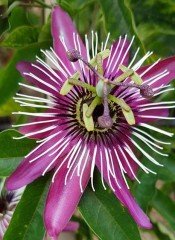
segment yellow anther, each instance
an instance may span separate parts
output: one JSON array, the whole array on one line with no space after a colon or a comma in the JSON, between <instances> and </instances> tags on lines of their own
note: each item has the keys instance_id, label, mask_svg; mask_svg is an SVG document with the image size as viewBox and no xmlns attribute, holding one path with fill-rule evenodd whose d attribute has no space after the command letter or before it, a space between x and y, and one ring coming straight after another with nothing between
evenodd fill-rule
<instances>
[{"instance_id":1,"label":"yellow anther","mask_svg":"<svg viewBox=\"0 0 175 240\"><path fill-rule=\"evenodd\" d=\"M130 107L123 99L115 97L116 96L110 95L108 97L110 101L111 101L117 104L118 105L127 112L128 112L132 109Z\"/></svg>"},{"instance_id":2,"label":"yellow anther","mask_svg":"<svg viewBox=\"0 0 175 240\"><path fill-rule=\"evenodd\" d=\"M134 71L131 69L130 69L123 65L121 65L120 68L124 73L124 74L130 71L133 71L133 73L127 77L129 77L130 76L132 80L133 80L135 84L140 85L142 85L143 81L139 75Z\"/></svg>"},{"instance_id":3,"label":"yellow anther","mask_svg":"<svg viewBox=\"0 0 175 240\"><path fill-rule=\"evenodd\" d=\"M73 80L78 80L80 78L80 74L81 73L77 72L74 74L69 78L65 81L60 91L61 96L62 95L66 95L67 94L72 90L73 86L73 85L68 82L72 79Z\"/></svg>"},{"instance_id":4,"label":"yellow anther","mask_svg":"<svg viewBox=\"0 0 175 240\"><path fill-rule=\"evenodd\" d=\"M131 69L126 68L124 65L121 65L120 68L123 72L123 74L122 74L118 77L114 79L114 82L118 83L121 82L127 78L127 77L132 76L132 74L135 72Z\"/></svg>"},{"instance_id":5,"label":"yellow anther","mask_svg":"<svg viewBox=\"0 0 175 240\"><path fill-rule=\"evenodd\" d=\"M96 96L93 100L89 106L87 111L86 112L86 116L88 117L92 116L93 113L97 105L101 104L101 102L102 102L100 97Z\"/></svg>"},{"instance_id":6,"label":"yellow anther","mask_svg":"<svg viewBox=\"0 0 175 240\"><path fill-rule=\"evenodd\" d=\"M129 125L134 125L135 123L135 118L132 110L131 109L128 111L126 111L126 110L122 108L122 111L126 120Z\"/></svg>"},{"instance_id":7,"label":"yellow anther","mask_svg":"<svg viewBox=\"0 0 175 240\"><path fill-rule=\"evenodd\" d=\"M110 54L110 50L109 49L105 49L107 50L104 50L100 52L92 59L91 60L89 63L93 66L95 67L97 64L97 57L98 55L101 56L102 60L106 59Z\"/></svg>"},{"instance_id":8,"label":"yellow anther","mask_svg":"<svg viewBox=\"0 0 175 240\"><path fill-rule=\"evenodd\" d=\"M93 117L92 116L88 117L87 118L86 113L88 110L88 106L85 102L83 105L83 121L85 125L85 127L87 130L88 131L93 131L94 129L94 124Z\"/></svg>"}]
</instances>

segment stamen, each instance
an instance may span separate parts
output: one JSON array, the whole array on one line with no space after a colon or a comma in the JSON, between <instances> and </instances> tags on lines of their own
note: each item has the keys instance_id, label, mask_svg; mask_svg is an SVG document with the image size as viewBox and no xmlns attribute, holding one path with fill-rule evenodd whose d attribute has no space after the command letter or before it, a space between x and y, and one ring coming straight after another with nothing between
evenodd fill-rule
<instances>
[{"instance_id":1,"label":"stamen","mask_svg":"<svg viewBox=\"0 0 175 240\"><path fill-rule=\"evenodd\" d=\"M88 117L87 118L86 113L88 109L88 105L87 104L83 104L83 119L85 126L88 132L89 131L93 131L94 129L94 124L92 116Z\"/></svg>"},{"instance_id":2,"label":"stamen","mask_svg":"<svg viewBox=\"0 0 175 240\"><path fill-rule=\"evenodd\" d=\"M61 87L60 94L62 95L66 95L72 90L73 86L73 85L68 82L72 79L73 80L78 80L80 77L80 73L79 72L75 72L75 74L74 74L64 82L63 86Z\"/></svg>"},{"instance_id":3,"label":"stamen","mask_svg":"<svg viewBox=\"0 0 175 240\"><path fill-rule=\"evenodd\" d=\"M108 80L110 79L105 79L102 75L102 70L100 67L99 71L95 71L97 70L88 62L84 59L83 59L78 50L73 49L68 51L67 50L67 55L70 61L75 62L79 60L82 60L95 74L99 77L100 81L108 82L113 85L129 87L135 87L140 89L140 93L143 97L148 98L153 97L154 95L154 93L152 89L149 85L145 84L142 85L142 80L137 73L134 72L133 69L129 69L121 64L120 68L124 73L112 81ZM128 77L131 76L132 79L135 83L136 84L120 83L124 80ZM101 64L102 59L100 55L99 54L99 58L97 57L97 65L98 67L98 62L99 60ZM103 83L102 86L103 88Z\"/></svg>"},{"instance_id":4,"label":"stamen","mask_svg":"<svg viewBox=\"0 0 175 240\"><path fill-rule=\"evenodd\" d=\"M93 100L88 108L88 110L86 112L86 116L88 117L92 116L92 114L94 111L97 105L98 105L102 102L101 101L100 97L96 96Z\"/></svg>"}]
</instances>

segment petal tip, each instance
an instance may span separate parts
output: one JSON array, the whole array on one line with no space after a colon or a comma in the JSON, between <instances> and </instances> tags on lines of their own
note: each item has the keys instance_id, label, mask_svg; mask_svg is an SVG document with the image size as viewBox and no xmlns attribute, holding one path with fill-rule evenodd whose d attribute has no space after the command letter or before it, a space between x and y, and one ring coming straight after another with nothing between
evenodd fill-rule
<instances>
[{"instance_id":1,"label":"petal tip","mask_svg":"<svg viewBox=\"0 0 175 240\"><path fill-rule=\"evenodd\" d=\"M144 218L140 218L139 222L137 221L136 221L139 227L143 229L152 229L152 227L153 227L151 222L148 216L146 215L145 214Z\"/></svg>"},{"instance_id":2,"label":"petal tip","mask_svg":"<svg viewBox=\"0 0 175 240\"><path fill-rule=\"evenodd\" d=\"M20 63L19 61L16 65L16 69L20 72L23 72L25 67L27 63L28 62L22 61Z\"/></svg>"}]
</instances>

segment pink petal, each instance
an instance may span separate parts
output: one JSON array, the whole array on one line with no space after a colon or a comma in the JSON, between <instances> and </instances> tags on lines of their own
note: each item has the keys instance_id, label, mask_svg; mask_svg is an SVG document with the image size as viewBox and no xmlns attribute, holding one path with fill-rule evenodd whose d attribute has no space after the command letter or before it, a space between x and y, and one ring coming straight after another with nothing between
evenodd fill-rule
<instances>
[{"instance_id":1,"label":"pink petal","mask_svg":"<svg viewBox=\"0 0 175 240\"><path fill-rule=\"evenodd\" d=\"M44 68L41 64L35 63L34 64L41 68L41 69L47 73L53 78L54 78L56 82L55 82L46 74L40 70L31 65L33 64L29 62L19 62L16 67L17 69L25 79L39 88L43 89L43 90L48 92L54 95L56 95L58 92L62 83L59 79L52 75L48 70ZM35 77L27 75L25 73L29 74L31 73L36 76L40 80L35 79ZM58 76L58 71L57 74Z\"/></svg>"},{"instance_id":2,"label":"pink petal","mask_svg":"<svg viewBox=\"0 0 175 240\"><path fill-rule=\"evenodd\" d=\"M129 155L124 149L122 149L123 151L123 152L120 152L117 148L117 151L122 164L127 173L128 177L132 180L135 180L135 178L133 174L133 173L136 175L137 175L138 167L138 166ZM129 167L124 158L123 153L124 151L124 153L132 169L133 170L132 171L131 171L130 167ZM132 172L133 171L133 172L132 174Z\"/></svg>"},{"instance_id":3,"label":"pink petal","mask_svg":"<svg viewBox=\"0 0 175 240\"><path fill-rule=\"evenodd\" d=\"M33 133L35 134L30 135L29 139L30 138L35 139L42 139L47 137L53 130L49 130L45 132L37 133L36 132L42 131L42 130L55 125L57 123L54 118L54 117L47 118L47 119L44 117L35 117L28 123L33 125L24 126L19 129L19 132L24 135ZM48 121L50 122L47 122ZM44 123L41 123L42 122Z\"/></svg>"},{"instance_id":4,"label":"pink petal","mask_svg":"<svg viewBox=\"0 0 175 240\"><path fill-rule=\"evenodd\" d=\"M64 229L63 231L66 232L68 231L75 232L78 230L79 226L80 226L78 222L76 222L70 221Z\"/></svg>"},{"instance_id":5,"label":"pink petal","mask_svg":"<svg viewBox=\"0 0 175 240\"><path fill-rule=\"evenodd\" d=\"M146 80L166 70L166 68L169 72L169 74L165 76L151 85L152 87L157 88L155 87L160 87L162 85L166 85L175 78L175 70L174 72L175 66L175 58L174 56L163 60L158 63L141 78L144 80ZM137 71L140 74L144 72L150 65L142 67Z\"/></svg>"},{"instance_id":6,"label":"pink petal","mask_svg":"<svg viewBox=\"0 0 175 240\"><path fill-rule=\"evenodd\" d=\"M115 161L113 161L114 165L115 173L117 177L118 182L121 188L121 190L112 176L110 179L112 185L115 190L114 194L116 195L116 196L121 202L128 210L138 225L143 228L150 229L152 226L149 219L136 202L135 200L128 189L121 175L120 169L118 163ZM103 175L105 180L108 184L110 186L107 169L106 162L104 161L103 171ZM98 166L99 171L101 171L101 167L99 158L97 156L96 162L97 168ZM113 151L110 152L113 154Z\"/></svg>"},{"instance_id":7,"label":"pink petal","mask_svg":"<svg viewBox=\"0 0 175 240\"><path fill-rule=\"evenodd\" d=\"M30 162L33 159L43 153L50 148L63 137L63 134L59 134L44 144L41 143L39 148L24 159L21 163L17 168L7 180L6 182L6 186L8 190L14 190L22 187L30 183L42 175L45 170L51 162L57 155L59 153L56 153L51 156L50 155L56 148L56 147L50 152L48 152L44 154L34 161ZM61 159L57 160L57 158L53 165L49 168L47 172L51 170L57 163L58 165L58 161L61 162ZM60 130L56 129L53 133L55 133ZM67 152L71 151L68 147ZM65 152L63 152L64 156Z\"/></svg>"},{"instance_id":8,"label":"pink petal","mask_svg":"<svg viewBox=\"0 0 175 240\"><path fill-rule=\"evenodd\" d=\"M119 65L122 65L120 64L127 66L129 62L129 50L126 54L126 52L128 48L129 44L128 40L125 41L122 37L121 41L117 40L113 45L112 52L111 51L110 61L108 61L108 57L104 62L103 68L106 69L106 73L107 72L105 76L108 77L113 77L117 75L119 75L120 72L118 70Z\"/></svg>"},{"instance_id":9,"label":"pink petal","mask_svg":"<svg viewBox=\"0 0 175 240\"><path fill-rule=\"evenodd\" d=\"M66 53L67 50L76 49L80 52L82 56L86 59L87 57L86 49L79 35L78 34L76 29L69 15L65 12L58 6L57 6L53 8L52 17L52 33L54 44L54 48L59 57L61 58L64 64L68 67L72 74L73 70L73 69L71 64L67 58ZM67 48L66 50L59 38L59 36L64 37L64 41ZM77 70L81 70L80 64L78 62L74 64ZM75 34L76 44L76 46L75 46L73 34ZM78 48L78 44L77 39L78 37L80 49Z\"/></svg>"},{"instance_id":10,"label":"pink petal","mask_svg":"<svg viewBox=\"0 0 175 240\"><path fill-rule=\"evenodd\" d=\"M142 122L144 123L153 122L158 120L158 118L151 118L151 116L166 117L169 115L169 110L167 109L161 109L160 110L158 105L157 107L158 109L152 109L148 110L140 111L141 110L148 107L140 107L140 105L144 104L148 104L152 102L153 102L153 100L143 99L145 100L135 101L131 102L131 104L129 104L132 109L133 110L136 122L136 124L138 124ZM144 117L146 116L150 116L150 118ZM150 107L155 107L153 106L152 106Z\"/></svg>"},{"instance_id":11,"label":"pink petal","mask_svg":"<svg viewBox=\"0 0 175 240\"><path fill-rule=\"evenodd\" d=\"M60 169L60 170L56 176L55 179L54 183L51 184L48 196L46 202L45 212L44 215L45 223L48 234L52 237L56 237L65 229L77 206L82 195L82 193L80 189L80 178L78 177L76 172L74 173L72 179L68 178L66 186L64 182L66 174L68 170L66 165ZM85 189L86 186L88 182L90 175L90 166L89 162L86 166L86 169L83 175L82 182L81 180L83 189Z\"/></svg>"},{"instance_id":12,"label":"pink petal","mask_svg":"<svg viewBox=\"0 0 175 240\"><path fill-rule=\"evenodd\" d=\"M137 124L138 123L145 123L152 122L160 120L159 118L155 118L150 116L166 117L169 115L169 110L167 109L155 109L153 110L148 110L135 114Z\"/></svg>"}]
</instances>

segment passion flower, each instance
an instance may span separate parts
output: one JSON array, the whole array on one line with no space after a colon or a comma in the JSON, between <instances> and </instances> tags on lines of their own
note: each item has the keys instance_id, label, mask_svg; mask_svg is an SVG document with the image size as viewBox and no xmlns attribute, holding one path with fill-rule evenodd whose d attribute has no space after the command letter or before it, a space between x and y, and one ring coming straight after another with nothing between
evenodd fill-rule
<instances>
[{"instance_id":1,"label":"passion flower","mask_svg":"<svg viewBox=\"0 0 175 240\"><path fill-rule=\"evenodd\" d=\"M170 137L174 135L148 123L160 119L175 119L168 117L168 108L172 108L175 102L155 102L155 97L166 91L174 90L167 85L175 76L175 56L164 60L157 60L154 64L142 67L145 61L152 53L150 51L137 62L138 49L130 61L129 52L134 40L134 36L129 44L127 37L121 37L109 47L109 33L104 44L99 48L97 33L92 32L91 44L85 35L85 45L78 34L69 16L59 7L54 7L52 14L52 32L54 47L47 51L42 51L50 63L46 62L38 57L34 63L20 62L17 67L23 77L33 85L19 84L24 87L46 95L46 97L39 97L17 93L15 100L23 106L40 108L44 110L36 113L26 112L17 112L17 114L34 117L29 123L16 125L24 135L20 138L30 137L38 139L38 146L28 154L11 176L7 179L7 187L10 191L28 184L40 176L52 170L53 174L44 214L45 224L49 235L56 238L65 227L73 214L90 178L92 187L95 192L93 181L95 164L101 173L102 184L106 190L104 179L116 196L128 210L138 225L144 228L151 228L150 220L140 208L130 193L126 177L127 174L132 180L138 180L136 174L139 166L146 173L156 173L141 163L134 152L135 148L141 152L148 160L157 165L162 166L156 159L133 139L132 134L158 155L168 156L162 152L162 144L170 144L156 138L147 132L148 129Z\"/></svg>"}]
</instances>

